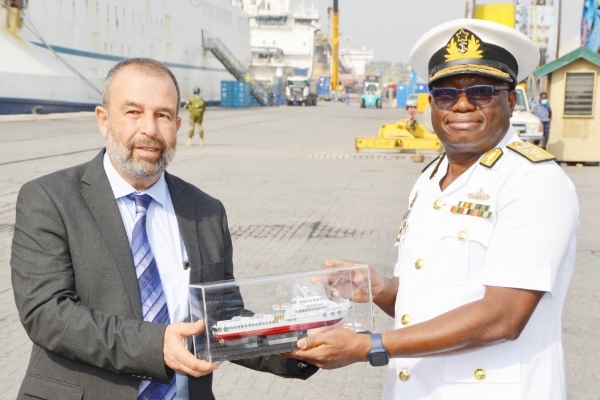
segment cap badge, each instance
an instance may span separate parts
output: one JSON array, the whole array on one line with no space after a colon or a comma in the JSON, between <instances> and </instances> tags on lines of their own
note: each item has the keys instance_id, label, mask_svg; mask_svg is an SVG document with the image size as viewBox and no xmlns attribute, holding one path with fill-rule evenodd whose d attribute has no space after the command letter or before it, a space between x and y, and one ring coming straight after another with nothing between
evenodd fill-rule
<instances>
[{"instance_id":1,"label":"cap badge","mask_svg":"<svg viewBox=\"0 0 600 400\"><path fill-rule=\"evenodd\" d=\"M445 61L447 62L459 59L469 58L472 59L479 59L483 58L483 52L480 48L482 42L477 38L475 34L468 30L464 29L461 29L455 33L448 43L446 47Z\"/></svg>"}]
</instances>

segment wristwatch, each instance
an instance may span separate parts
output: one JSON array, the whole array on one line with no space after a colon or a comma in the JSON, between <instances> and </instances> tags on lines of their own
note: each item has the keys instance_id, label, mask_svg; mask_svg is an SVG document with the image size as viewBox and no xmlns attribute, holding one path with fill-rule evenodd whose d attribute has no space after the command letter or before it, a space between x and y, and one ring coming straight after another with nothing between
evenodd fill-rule
<instances>
[{"instance_id":1,"label":"wristwatch","mask_svg":"<svg viewBox=\"0 0 600 400\"><path fill-rule=\"evenodd\" d=\"M373 333L371 336L371 349L368 354L369 363L373 366L384 366L388 364L389 360L389 354L387 350L383 346L382 337L380 333Z\"/></svg>"}]
</instances>

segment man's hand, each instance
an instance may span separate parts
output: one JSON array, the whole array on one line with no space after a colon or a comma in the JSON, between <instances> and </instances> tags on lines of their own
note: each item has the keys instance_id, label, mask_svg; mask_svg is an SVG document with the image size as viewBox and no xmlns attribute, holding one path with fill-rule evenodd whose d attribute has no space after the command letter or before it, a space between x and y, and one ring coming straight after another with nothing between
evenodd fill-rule
<instances>
[{"instance_id":1,"label":"man's hand","mask_svg":"<svg viewBox=\"0 0 600 400\"><path fill-rule=\"evenodd\" d=\"M165 330L163 351L165 364L176 372L187 374L194 377L200 377L209 374L218 368L219 364L211 363L198 359L186 348L184 343L186 337L201 333L204 329L204 321L201 320L194 323L186 323L180 322L169 324Z\"/></svg>"},{"instance_id":2,"label":"man's hand","mask_svg":"<svg viewBox=\"0 0 600 400\"><path fill-rule=\"evenodd\" d=\"M311 280L312 284L324 283L329 297L339 297L360 303L365 303L371 301L368 294L369 282L369 274L370 278L371 293L375 296L383 290L383 280L374 269L368 266L368 274L361 270L353 271L350 273L336 274L334 270L325 275L314 276ZM323 262L326 270L332 270L352 266L367 266L367 265L352 261L334 259Z\"/></svg>"},{"instance_id":3,"label":"man's hand","mask_svg":"<svg viewBox=\"0 0 600 400\"><path fill-rule=\"evenodd\" d=\"M368 275L361 270L352 271L351 275L347 273L341 274L335 274L333 270L350 266L366 265L358 262L336 259L332 259L324 262L325 269L328 270L329 274L316 276L311 279L312 284L324 283L328 297L333 299L338 298L350 299L352 301L359 303L365 303L371 301L368 294L369 280L371 289L372 301L390 316L394 316L394 307L396 296L398 289L398 278L389 279L381 276L372 267L368 266Z\"/></svg>"},{"instance_id":4,"label":"man's hand","mask_svg":"<svg viewBox=\"0 0 600 400\"><path fill-rule=\"evenodd\" d=\"M327 369L334 369L343 367L358 362L367 361L367 355L371 348L370 335L357 334L347 329L334 329L321 334L300 339L297 344L300 349L286 354L285 356L305 361L320 368Z\"/></svg>"}]
</instances>

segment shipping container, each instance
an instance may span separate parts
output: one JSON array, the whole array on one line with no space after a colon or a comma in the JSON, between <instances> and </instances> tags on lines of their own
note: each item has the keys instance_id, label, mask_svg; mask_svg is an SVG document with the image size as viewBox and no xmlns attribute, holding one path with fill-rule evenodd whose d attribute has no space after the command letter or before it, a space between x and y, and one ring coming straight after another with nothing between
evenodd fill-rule
<instances>
[{"instance_id":1,"label":"shipping container","mask_svg":"<svg viewBox=\"0 0 600 400\"><path fill-rule=\"evenodd\" d=\"M397 107L400 108L405 108L406 106L406 102L407 98L411 91L411 86L410 84L406 84L404 85L397 85L396 95L397 103Z\"/></svg>"},{"instance_id":2,"label":"shipping container","mask_svg":"<svg viewBox=\"0 0 600 400\"><path fill-rule=\"evenodd\" d=\"M414 84L413 87L412 93L428 93L429 91L428 85L427 84L417 83L418 84Z\"/></svg>"},{"instance_id":3,"label":"shipping container","mask_svg":"<svg viewBox=\"0 0 600 400\"><path fill-rule=\"evenodd\" d=\"M232 81L221 81L221 107L233 107L237 108L250 106L251 99L250 92L250 85L248 82Z\"/></svg>"},{"instance_id":4,"label":"shipping container","mask_svg":"<svg viewBox=\"0 0 600 400\"><path fill-rule=\"evenodd\" d=\"M328 76L320 76L319 79L317 88L317 92L318 96L323 98L328 98L330 95L331 78Z\"/></svg>"}]
</instances>

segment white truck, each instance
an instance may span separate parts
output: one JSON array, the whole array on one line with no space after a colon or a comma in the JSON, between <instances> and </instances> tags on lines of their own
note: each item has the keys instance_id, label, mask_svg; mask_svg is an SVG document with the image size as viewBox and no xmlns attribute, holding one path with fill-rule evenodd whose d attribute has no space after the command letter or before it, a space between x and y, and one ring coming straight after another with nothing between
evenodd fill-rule
<instances>
[{"instance_id":1,"label":"white truck","mask_svg":"<svg viewBox=\"0 0 600 400\"><path fill-rule=\"evenodd\" d=\"M545 140L543 134L543 125L537 116L531 113L525 92L521 86L516 87L517 100L513 114L510 121L517 132L521 140L534 144L540 147L545 147Z\"/></svg>"},{"instance_id":2,"label":"white truck","mask_svg":"<svg viewBox=\"0 0 600 400\"><path fill-rule=\"evenodd\" d=\"M316 106L318 95L316 89L316 85L311 85L307 77L289 77L287 80L285 92L286 92L286 100L288 106L297 105Z\"/></svg>"}]
</instances>

